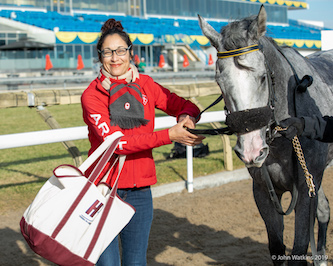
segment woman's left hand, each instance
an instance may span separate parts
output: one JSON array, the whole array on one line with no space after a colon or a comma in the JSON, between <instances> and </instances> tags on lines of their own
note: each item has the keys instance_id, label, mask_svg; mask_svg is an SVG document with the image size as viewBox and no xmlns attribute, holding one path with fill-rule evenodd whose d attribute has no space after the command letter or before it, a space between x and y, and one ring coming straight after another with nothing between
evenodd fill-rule
<instances>
[{"instance_id":1,"label":"woman's left hand","mask_svg":"<svg viewBox=\"0 0 333 266\"><path fill-rule=\"evenodd\" d=\"M178 121L179 122L181 122L188 116L189 120L188 118L188 121L183 125L188 128L193 129L195 128L196 120L195 118L187 115L185 114L183 114L179 116Z\"/></svg>"},{"instance_id":2,"label":"woman's left hand","mask_svg":"<svg viewBox=\"0 0 333 266\"><path fill-rule=\"evenodd\" d=\"M191 133L185 128L188 127L194 128L195 126L193 120L187 115L181 119L179 117L179 122L174 126L169 129L169 136L171 141L180 143L185 145L192 146L202 143L202 141L205 137L200 135L196 135Z\"/></svg>"}]
</instances>

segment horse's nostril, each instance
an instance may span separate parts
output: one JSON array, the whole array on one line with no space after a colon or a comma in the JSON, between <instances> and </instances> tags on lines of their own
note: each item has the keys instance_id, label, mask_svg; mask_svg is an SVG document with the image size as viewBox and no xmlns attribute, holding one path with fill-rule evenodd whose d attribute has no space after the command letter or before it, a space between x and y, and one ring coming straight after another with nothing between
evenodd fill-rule
<instances>
[{"instance_id":1,"label":"horse's nostril","mask_svg":"<svg viewBox=\"0 0 333 266\"><path fill-rule=\"evenodd\" d=\"M265 160L268 155L269 151L268 147L264 147L264 148L260 150L259 155L259 156L254 159L253 162L253 166L260 167L261 167L261 166Z\"/></svg>"},{"instance_id":2,"label":"horse's nostril","mask_svg":"<svg viewBox=\"0 0 333 266\"><path fill-rule=\"evenodd\" d=\"M268 147L263 147L265 148L261 149L260 154L260 158L262 156L266 156L268 152Z\"/></svg>"},{"instance_id":3,"label":"horse's nostril","mask_svg":"<svg viewBox=\"0 0 333 266\"><path fill-rule=\"evenodd\" d=\"M268 148L266 147L264 147L264 148L260 150L260 155L258 156L259 158L264 157L266 156L268 152Z\"/></svg>"}]
</instances>

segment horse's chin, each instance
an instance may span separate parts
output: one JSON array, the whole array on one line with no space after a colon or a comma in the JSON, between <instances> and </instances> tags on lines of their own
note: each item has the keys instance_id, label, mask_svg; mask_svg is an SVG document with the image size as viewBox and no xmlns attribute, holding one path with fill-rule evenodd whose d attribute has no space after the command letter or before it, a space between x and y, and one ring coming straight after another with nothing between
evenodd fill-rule
<instances>
[{"instance_id":1,"label":"horse's chin","mask_svg":"<svg viewBox=\"0 0 333 266\"><path fill-rule=\"evenodd\" d=\"M246 163L244 162L246 167L249 168L250 168L254 167L259 168L263 165L264 161L256 163L251 162L253 163Z\"/></svg>"}]
</instances>

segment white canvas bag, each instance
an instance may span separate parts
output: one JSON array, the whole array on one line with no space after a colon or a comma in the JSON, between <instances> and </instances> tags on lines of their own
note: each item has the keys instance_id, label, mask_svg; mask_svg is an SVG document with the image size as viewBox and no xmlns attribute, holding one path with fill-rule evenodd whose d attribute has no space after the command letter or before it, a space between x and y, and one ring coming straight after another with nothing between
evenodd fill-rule
<instances>
[{"instance_id":1,"label":"white canvas bag","mask_svg":"<svg viewBox=\"0 0 333 266\"><path fill-rule=\"evenodd\" d=\"M60 265L94 265L104 250L127 224L135 213L134 208L120 199L116 192L120 173L126 157L113 155L120 139L123 135L119 132L115 132L104 141L96 150L79 168L69 165L61 165L54 170L54 174L42 187L35 198L22 217L20 224L22 234L34 252L51 261ZM118 161L118 175L112 189L102 184L96 187L94 183L112 156L113 162L113 167L117 167ZM102 153L103 155L94 168L88 178L82 174L99 158Z\"/></svg>"}]
</instances>

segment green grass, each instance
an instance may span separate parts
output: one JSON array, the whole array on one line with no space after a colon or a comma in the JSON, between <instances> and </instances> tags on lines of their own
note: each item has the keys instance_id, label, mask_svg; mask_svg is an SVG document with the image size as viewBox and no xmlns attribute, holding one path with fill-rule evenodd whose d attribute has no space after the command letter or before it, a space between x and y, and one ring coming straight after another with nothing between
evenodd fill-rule
<instances>
[{"instance_id":1,"label":"green grass","mask_svg":"<svg viewBox=\"0 0 333 266\"><path fill-rule=\"evenodd\" d=\"M29 204L43 184L52 174L53 169L60 164L74 164L73 160L61 143L41 145L1 150L0 155L0 213L4 214L11 208ZM8 134L44 130L50 129L34 108L22 107L16 108L0 109L1 126L0 127L0 134ZM186 159L165 160L173 147L173 144L155 148L153 153L156 164L156 168L158 179L158 185L187 179ZM203 158L194 158L194 177L202 176L224 171L224 163L222 142L220 136L208 136L203 142L208 144L210 151L210 155ZM81 104L73 104L71 105L62 105L48 106L47 108L52 115L63 128L81 126L85 125L82 118ZM87 157L87 153L90 147L89 140L77 140L75 143L82 155L84 161ZM203 106L207 106L217 98L216 95L197 98ZM244 167L242 163L233 153L233 161L234 169ZM208 111L223 110L223 104L220 103ZM236 140L235 136L231 136L230 140L233 147ZM210 125L198 125L198 128L210 128ZM163 112L157 110L157 116L163 115Z\"/></svg>"}]
</instances>

